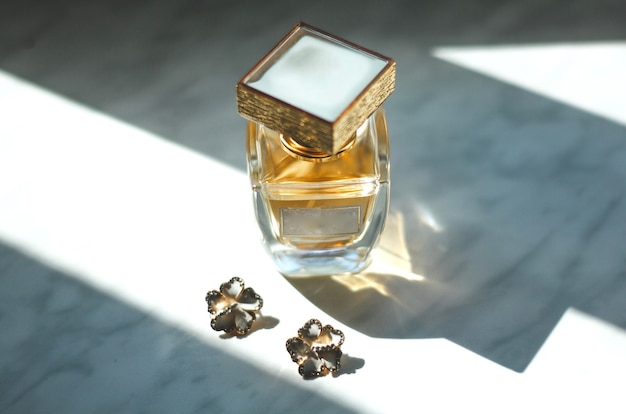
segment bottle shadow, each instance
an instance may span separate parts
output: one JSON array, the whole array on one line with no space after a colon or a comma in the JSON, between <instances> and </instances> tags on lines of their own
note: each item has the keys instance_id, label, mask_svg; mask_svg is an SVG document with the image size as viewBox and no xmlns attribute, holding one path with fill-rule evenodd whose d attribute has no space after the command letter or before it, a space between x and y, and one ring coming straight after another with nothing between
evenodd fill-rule
<instances>
[{"instance_id":1,"label":"bottle shadow","mask_svg":"<svg viewBox=\"0 0 626 414\"><path fill-rule=\"evenodd\" d=\"M527 245L517 245L520 250L501 248L499 258L488 261L475 246L478 235L468 231L446 229L424 208L420 206L422 219L405 221L406 211L395 210L390 213L385 231L375 252L372 265L359 274L322 276L305 278L287 277L288 281L310 301L340 322L368 336L400 339L445 338L492 361L518 372L524 371L567 309L584 299L588 294L581 290L573 297L571 285L555 276L550 278L536 271L535 259L544 253L551 239L550 232ZM359 370L364 360L348 360L346 372L350 372L350 365ZM499 254L493 240L489 240L495 254Z\"/></svg>"}]
</instances>

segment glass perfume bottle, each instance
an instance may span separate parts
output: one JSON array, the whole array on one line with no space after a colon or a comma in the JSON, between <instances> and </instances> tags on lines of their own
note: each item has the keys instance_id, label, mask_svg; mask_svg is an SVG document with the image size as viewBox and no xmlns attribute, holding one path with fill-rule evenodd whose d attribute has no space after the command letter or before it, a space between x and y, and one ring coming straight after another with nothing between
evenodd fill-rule
<instances>
[{"instance_id":1,"label":"glass perfume bottle","mask_svg":"<svg viewBox=\"0 0 626 414\"><path fill-rule=\"evenodd\" d=\"M248 119L247 136L247 158L256 215L265 245L280 272L288 276L302 276L355 273L369 265L370 252L376 244L384 226L389 205L389 143L386 121L382 103L393 91L395 84L395 61L305 24L300 23L237 84L237 101L239 113Z\"/></svg>"}]
</instances>

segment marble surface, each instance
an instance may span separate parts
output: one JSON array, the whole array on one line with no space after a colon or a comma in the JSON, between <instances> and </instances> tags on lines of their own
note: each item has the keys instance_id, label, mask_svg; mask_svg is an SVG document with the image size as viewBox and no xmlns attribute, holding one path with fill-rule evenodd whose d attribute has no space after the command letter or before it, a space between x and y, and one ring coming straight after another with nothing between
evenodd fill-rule
<instances>
[{"instance_id":1,"label":"marble surface","mask_svg":"<svg viewBox=\"0 0 626 414\"><path fill-rule=\"evenodd\" d=\"M322 1L305 5L288 2L147 1L141 2L59 0L48 2L7 0L0 4L0 374L0 412L290 412L377 412L402 411L453 412L479 407L484 412L623 412L622 386L626 367L626 105L623 4L615 1L345 2ZM276 273L258 243L244 163L244 121L236 114L234 86L241 76L300 19L396 59L399 85L386 104L392 143L392 210L373 266L357 276L287 279ZM347 332L341 376L301 381L283 343L313 316ZM247 338L233 338L211 331L203 295L234 275L241 276L265 298L264 317Z\"/></svg>"}]
</instances>

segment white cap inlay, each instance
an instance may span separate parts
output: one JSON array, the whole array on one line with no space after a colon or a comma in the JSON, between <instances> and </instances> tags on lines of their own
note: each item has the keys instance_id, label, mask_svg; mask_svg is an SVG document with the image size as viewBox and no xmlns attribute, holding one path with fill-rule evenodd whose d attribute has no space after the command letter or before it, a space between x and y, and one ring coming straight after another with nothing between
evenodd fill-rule
<instances>
[{"instance_id":1,"label":"white cap inlay","mask_svg":"<svg viewBox=\"0 0 626 414\"><path fill-rule=\"evenodd\" d=\"M388 62L374 56L310 35L305 35L296 41L259 79L247 84L258 90L328 121L335 121L348 106L368 85Z\"/></svg>"}]
</instances>

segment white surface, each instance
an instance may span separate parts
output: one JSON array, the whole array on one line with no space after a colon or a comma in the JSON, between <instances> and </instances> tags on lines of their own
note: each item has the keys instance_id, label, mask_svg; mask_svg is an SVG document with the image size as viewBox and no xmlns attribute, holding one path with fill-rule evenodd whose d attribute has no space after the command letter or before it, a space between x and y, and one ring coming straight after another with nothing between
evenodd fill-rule
<instances>
[{"instance_id":1,"label":"white surface","mask_svg":"<svg viewBox=\"0 0 626 414\"><path fill-rule=\"evenodd\" d=\"M626 332L572 310L567 312L525 374L517 374L444 339L398 340L371 338L350 329L325 315L275 272L257 241L247 177L242 173L138 129L54 95L6 74L0 74L0 202L0 239L34 257L197 337L206 343L263 369L269 378L276 377L322 396L331 397L357 412L405 412L416 406L423 412L462 412L478 409L482 412L548 412L550 407L563 412L624 412L620 388L626 368ZM298 375L284 348L284 341L312 316L346 332L345 353L366 363L353 374L303 381ZM240 275L265 298L264 314L281 320L275 328L260 330L241 340L225 340L209 328L206 307L201 299L208 289L214 289L233 275ZM252 386L265 378L242 378L241 382ZM207 388L220 377L210 376L207 380ZM276 389L278 399L292 398ZM294 400L291 406L296 410L301 402Z\"/></svg>"},{"instance_id":2,"label":"white surface","mask_svg":"<svg viewBox=\"0 0 626 414\"><path fill-rule=\"evenodd\" d=\"M334 121L367 86L384 67L386 62L373 56L309 35L305 35L298 40L256 81L248 83L253 87L292 105L329 121Z\"/></svg>"}]
</instances>

